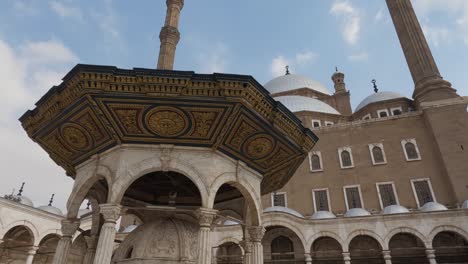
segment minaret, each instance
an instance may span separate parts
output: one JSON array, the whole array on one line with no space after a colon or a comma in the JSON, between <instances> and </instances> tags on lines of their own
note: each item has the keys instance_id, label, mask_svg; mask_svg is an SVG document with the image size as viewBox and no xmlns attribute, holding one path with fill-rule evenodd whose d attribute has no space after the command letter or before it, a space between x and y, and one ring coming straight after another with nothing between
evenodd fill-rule
<instances>
[{"instance_id":1,"label":"minaret","mask_svg":"<svg viewBox=\"0 0 468 264\"><path fill-rule=\"evenodd\" d=\"M337 67L335 72L331 77L334 84L335 92L336 93L346 92L346 86L344 81L344 77L345 77L344 73L338 71L338 69Z\"/></svg>"},{"instance_id":2,"label":"minaret","mask_svg":"<svg viewBox=\"0 0 468 264\"><path fill-rule=\"evenodd\" d=\"M412 97L419 103L427 101L433 101L458 97L456 90L452 88L450 83L442 78L417 18L410 0L386 0L387 5L390 13L406 59L409 68L415 85L415 89Z\"/></svg>"},{"instance_id":3,"label":"minaret","mask_svg":"<svg viewBox=\"0 0 468 264\"><path fill-rule=\"evenodd\" d=\"M335 92L332 96L333 100L328 103L339 111L343 115L348 116L352 114L350 99L350 93L346 89L346 85L344 81L345 77L345 73L339 72L337 66L331 78L334 84Z\"/></svg>"},{"instance_id":4,"label":"minaret","mask_svg":"<svg viewBox=\"0 0 468 264\"><path fill-rule=\"evenodd\" d=\"M158 60L157 69L168 70L172 70L174 63L176 47L180 39L180 31L179 33L178 28L180 13L184 4L184 0L167 0L166 2L167 8L165 24L162 28L159 37L161 42Z\"/></svg>"}]
</instances>

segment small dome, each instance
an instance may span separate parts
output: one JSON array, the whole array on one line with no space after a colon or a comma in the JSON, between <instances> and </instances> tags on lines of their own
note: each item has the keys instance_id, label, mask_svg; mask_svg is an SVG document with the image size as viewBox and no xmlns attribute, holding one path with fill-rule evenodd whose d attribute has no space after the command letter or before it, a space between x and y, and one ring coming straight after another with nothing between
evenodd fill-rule
<instances>
[{"instance_id":1,"label":"small dome","mask_svg":"<svg viewBox=\"0 0 468 264\"><path fill-rule=\"evenodd\" d=\"M311 217L311 219L329 219L336 218L336 217L332 212L326 211L316 211Z\"/></svg>"},{"instance_id":2,"label":"small dome","mask_svg":"<svg viewBox=\"0 0 468 264\"><path fill-rule=\"evenodd\" d=\"M383 214L395 214L404 213L408 213L409 211L408 209L402 206L398 205L391 205L386 207L385 207L383 211Z\"/></svg>"},{"instance_id":3,"label":"small dome","mask_svg":"<svg viewBox=\"0 0 468 264\"><path fill-rule=\"evenodd\" d=\"M133 224L128 226L121 232L124 233L130 233L135 230L138 226L138 225Z\"/></svg>"},{"instance_id":4,"label":"small dome","mask_svg":"<svg viewBox=\"0 0 468 264\"><path fill-rule=\"evenodd\" d=\"M371 214L366 210L362 208L352 208L354 209L349 209L345 214L344 216L347 217L352 217L367 216Z\"/></svg>"},{"instance_id":5,"label":"small dome","mask_svg":"<svg viewBox=\"0 0 468 264\"><path fill-rule=\"evenodd\" d=\"M32 200L25 196L19 195L14 195L13 194L12 199L18 199L20 204L21 204L33 207L34 206Z\"/></svg>"},{"instance_id":6,"label":"small dome","mask_svg":"<svg viewBox=\"0 0 468 264\"><path fill-rule=\"evenodd\" d=\"M227 220L223 222L224 227L225 226L228 226L239 225L239 223L235 221L229 220Z\"/></svg>"},{"instance_id":7,"label":"small dome","mask_svg":"<svg viewBox=\"0 0 468 264\"><path fill-rule=\"evenodd\" d=\"M439 203L435 202L429 202L425 204L419 209L424 212L440 211L447 210L447 208L443 205Z\"/></svg>"},{"instance_id":8,"label":"small dome","mask_svg":"<svg viewBox=\"0 0 468 264\"><path fill-rule=\"evenodd\" d=\"M53 206L49 206L48 205L44 206L39 206L38 209L51 213L57 215L63 216L63 214L61 210Z\"/></svg>"},{"instance_id":9,"label":"small dome","mask_svg":"<svg viewBox=\"0 0 468 264\"><path fill-rule=\"evenodd\" d=\"M271 94L299 89L304 88L308 88L313 90L327 95L331 95L331 92L323 85L319 82L308 78L304 76L295 74L286 74L288 75L283 75L273 79L265 84L264 86Z\"/></svg>"},{"instance_id":10,"label":"small dome","mask_svg":"<svg viewBox=\"0 0 468 264\"><path fill-rule=\"evenodd\" d=\"M400 98L404 98L404 96L398 93L394 92L386 91L382 91L384 92L380 92L374 93L365 98L356 108L355 111L356 112L368 105L372 103L384 101L392 99Z\"/></svg>"},{"instance_id":11,"label":"small dome","mask_svg":"<svg viewBox=\"0 0 468 264\"><path fill-rule=\"evenodd\" d=\"M464 209L468 209L468 200L465 200L462 205L463 210Z\"/></svg>"},{"instance_id":12,"label":"small dome","mask_svg":"<svg viewBox=\"0 0 468 264\"><path fill-rule=\"evenodd\" d=\"M87 214L93 212L89 209L80 209L78 212L78 217L80 217Z\"/></svg>"},{"instance_id":13,"label":"small dome","mask_svg":"<svg viewBox=\"0 0 468 264\"><path fill-rule=\"evenodd\" d=\"M271 212L281 212L286 213L299 217L303 218L303 215L296 211L292 209L286 207L278 206L272 206L274 207L270 207L263 210L264 213Z\"/></svg>"},{"instance_id":14,"label":"small dome","mask_svg":"<svg viewBox=\"0 0 468 264\"><path fill-rule=\"evenodd\" d=\"M306 111L310 111L330 114L341 115L338 111L329 105L319 100L310 97L298 96L281 96L273 98L280 102L285 106L292 112Z\"/></svg>"}]
</instances>

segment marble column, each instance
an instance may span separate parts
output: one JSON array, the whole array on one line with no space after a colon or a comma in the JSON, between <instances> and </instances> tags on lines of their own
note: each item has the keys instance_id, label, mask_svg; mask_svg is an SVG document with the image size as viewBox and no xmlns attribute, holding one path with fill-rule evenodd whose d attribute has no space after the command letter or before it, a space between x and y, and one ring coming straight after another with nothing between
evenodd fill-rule
<instances>
[{"instance_id":1,"label":"marble column","mask_svg":"<svg viewBox=\"0 0 468 264\"><path fill-rule=\"evenodd\" d=\"M87 247L85 256L84 257L83 264L91 264L93 263L96 251L96 247L98 242L98 240L97 236L86 236L85 239Z\"/></svg>"},{"instance_id":2,"label":"marble column","mask_svg":"<svg viewBox=\"0 0 468 264\"><path fill-rule=\"evenodd\" d=\"M263 264L263 252L262 241L265 231L266 230L262 227L264 226L252 226L247 228L250 236L250 238L252 241L252 253L251 264Z\"/></svg>"},{"instance_id":3,"label":"marble column","mask_svg":"<svg viewBox=\"0 0 468 264\"><path fill-rule=\"evenodd\" d=\"M306 253L304 254L305 258L305 263L308 264L312 264L312 258L310 253Z\"/></svg>"},{"instance_id":4,"label":"marble column","mask_svg":"<svg viewBox=\"0 0 468 264\"><path fill-rule=\"evenodd\" d=\"M36 246L32 247L28 250L27 255L26 264L32 264L34 259L34 257L38 249L38 247L34 247Z\"/></svg>"},{"instance_id":5,"label":"marble column","mask_svg":"<svg viewBox=\"0 0 468 264\"><path fill-rule=\"evenodd\" d=\"M67 220L62 220L61 224L62 236L59 241L54 256L53 260L53 264L66 264L68 260L68 256L69 252L72 242L72 238L75 233L77 230L80 224L78 220L74 220L66 219Z\"/></svg>"},{"instance_id":6,"label":"marble column","mask_svg":"<svg viewBox=\"0 0 468 264\"><path fill-rule=\"evenodd\" d=\"M343 256L344 264L351 264L351 260L350 253L348 252L343 252L342 254Z\"/></svg>"},{"instance_id":7,"label":"marble column","mask_svg":"<svg viewBox=\"0 0 468 264\"><path fill-rule=\"evenodd\" d=\"M115 228L116 222L120 216L121 210L121 206L117 204L101 204L100 207L100 211L104 219L104 223L101 229L98 242L97 248L94 259L94 264L109 264L111 261L114 245L116 230Z\"/></svg>"},{"instance_id":8,"label":"marble column","mask_svg":"<svg viewBox=\"0 0 468 264\"><path fill-rule=\"evenodd\" d=\"M444 80L441 76L416 15L410 0L386 0L389 11L391 16L402 48L415 85L413 96L417 101L427 101L445 99L458 97L450 83Z\"/></svg>"},{"instance_id":9,"label":"marble column","mask_svg":"<svg viewBox=\"0 0 468 264\"><path fill-rule=\"evenodd\" d=\"M212 223L216 216L217 212L216 210L205 208L199 208L197 213L199 220L200 227L199 231L198 244L198 264L210 264L212 259L211 258L212 248L210 239L211 227Z\"/></svg>"},{"instance_id":10,"label":"marble column","mask_svg":"<svg viewBox=\"0 0 468 264\"><path fill-rule=\"evenodd\" d=\"M387 250L383 250L385 251L382 251L382 254L385 261L385 264L392 264L391 257L391 251Z\"/></svg>"},{"instance_id":11,"label":"marble column","mask_svg":"<svg viewBox=\"0 0 468 264\"><path fill-rule=\"evenodd\" d=\"M252 252L252 242L248 240L244 239L244 240L240 242L240 246L243 248L244 252L243 260L243 264L251 264Z\"/></svg>"},{"instance_id":12,"label":"marble column","mask_svg":"<svg viewBox=\"0 0 468 264\"><path fill-rule=\"evenodd\" d=\"M433 249L426 249L426 255L428 259L430 264L437 264L435 253L435 250Z\"/></svg>"}]
</instances>

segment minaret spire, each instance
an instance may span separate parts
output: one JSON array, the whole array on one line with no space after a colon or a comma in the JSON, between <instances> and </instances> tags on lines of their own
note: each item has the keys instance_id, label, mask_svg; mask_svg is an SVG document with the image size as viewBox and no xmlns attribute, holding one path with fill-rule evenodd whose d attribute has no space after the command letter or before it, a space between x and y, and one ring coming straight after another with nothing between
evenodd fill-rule
<instances>
[{"instance_id":1,"label":"minaret spire","mask_svg":"<svg viewBox=\"0 0 468 264\"><path fill-rule=\"evenodd\" d=\"M459 97L448 81L443 80L424 35L410 0L386 0L387 5L390 13L398 36L410 71L415 85L413 96L418 102L431 101Z\"/></svg>"},{"instance_id":2,"label":"minaret spire","mask_svg":"<svg viewBox=\"0 0 468 264\"><path fill-rule=\"evenodd\" d=\"M51 198L50 198L48 206L52 206L55 194L52 194Z\"/></svg>"},{"instance_id":3,"label":"minaret spire","mask_svg":"<svg viewBox=\"0 0 468 264\"><path fill-rule=\"evenodd\" d=\"M168 70L172 70L174 63L176 47L180 39L180 33L178 28L180 13L182 9L184 4L184 0L166 0L167 9L165 23L161 30L159 37L161 42L158 60L157 69Z\"/></svg>"}]
</instances>

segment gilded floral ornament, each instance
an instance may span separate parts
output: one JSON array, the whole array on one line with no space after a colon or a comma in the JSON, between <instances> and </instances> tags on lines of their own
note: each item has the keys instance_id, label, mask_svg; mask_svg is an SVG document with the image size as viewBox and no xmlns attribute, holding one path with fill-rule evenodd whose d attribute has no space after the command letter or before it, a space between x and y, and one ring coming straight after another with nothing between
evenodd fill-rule
<instances>
[{"instance_id":1,"label":"gilded floral ornament","mask_svg":"<svg viewBox=\"0 0 468 264\"><path fill-rule=\"evenodd\" d=\"M172 107L157 107L149 111L149 112L146 116L146 122L150 131L160 136L167 137L175 137L183 133L187 129L188 121L186 114L179 109Z\"/></svg>"}]
</instances>

